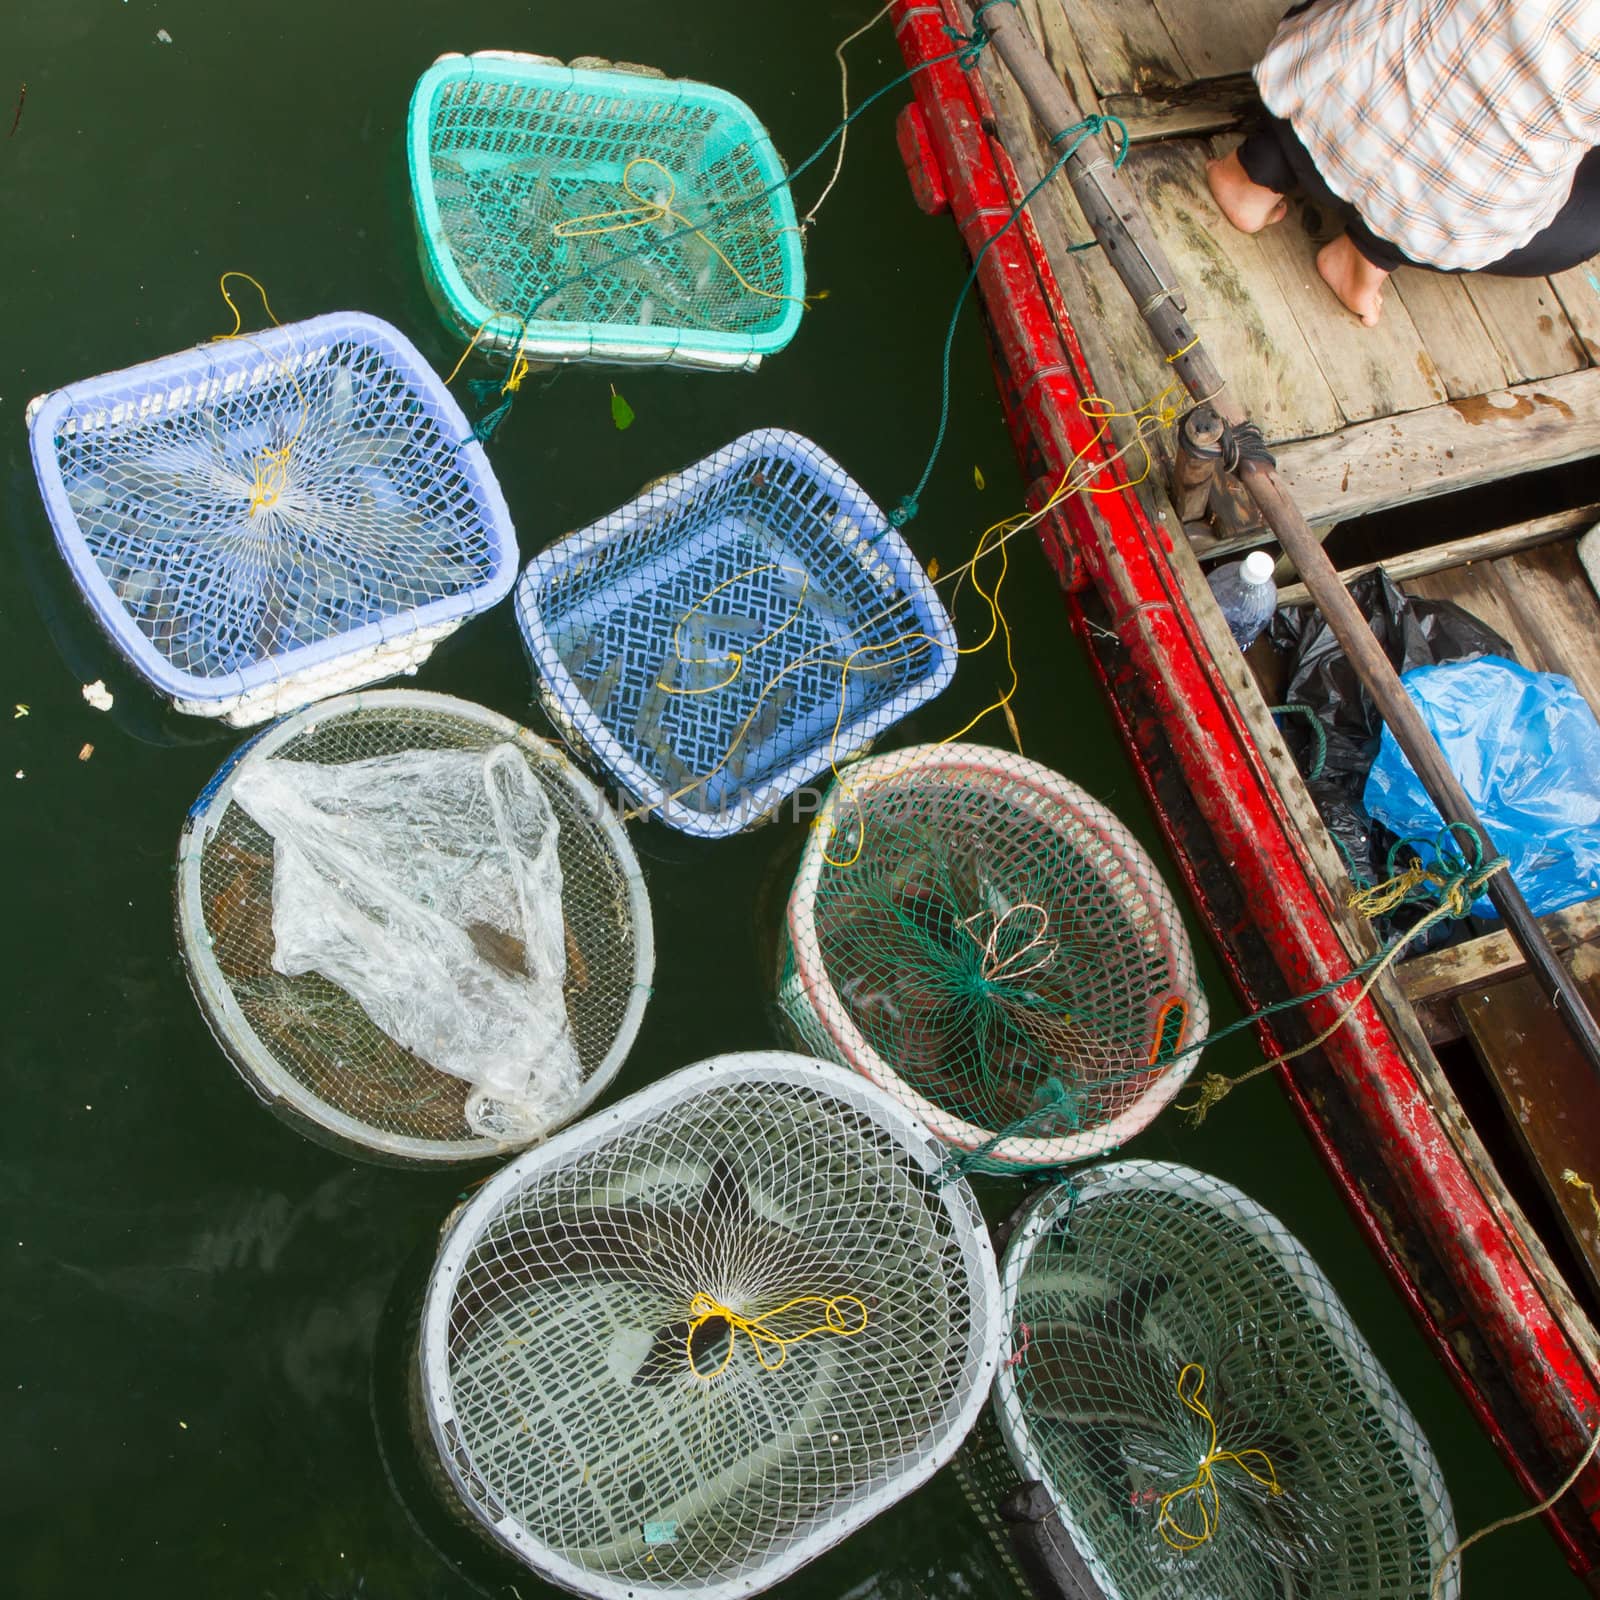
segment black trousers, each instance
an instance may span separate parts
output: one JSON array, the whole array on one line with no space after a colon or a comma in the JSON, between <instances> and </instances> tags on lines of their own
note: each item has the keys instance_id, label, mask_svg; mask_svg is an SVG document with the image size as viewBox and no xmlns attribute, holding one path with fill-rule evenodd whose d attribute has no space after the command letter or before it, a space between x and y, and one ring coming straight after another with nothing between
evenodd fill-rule
<instances>
[{"instance_id":1,"label":"black trousers","mask_svg":"<svg viewBox=\"0 0 1600 1600\"><path fill-rule=\"evenodd\" d=\"M1373 233L1351 205L1334 194L1321 177L1309 152L1288 121L1267 114L1266 125L1246 139L1237 154L1250 181L1280 193L1296 191L1345 219L1347 233L1358 251L1372 264L1389 272L1406 265L1449 271L1413 261L1395 245ZM1476 271L1504 276L1535 277L1564 271L1600 253L1600 149L1591 149L1578 165L1568 201L1547 226L1524 245Z\"/></svg>"}]
</instances>

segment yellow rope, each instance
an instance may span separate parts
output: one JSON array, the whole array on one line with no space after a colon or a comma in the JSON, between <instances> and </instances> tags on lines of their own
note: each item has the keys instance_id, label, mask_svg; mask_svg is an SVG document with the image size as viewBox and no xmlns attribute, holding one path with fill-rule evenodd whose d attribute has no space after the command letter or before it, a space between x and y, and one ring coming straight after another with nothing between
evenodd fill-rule
<instances>
[{"instance_id":1,"label":"yellow rope","mask_svg":"<svg viewBox=\"0 0 1600 1600\"><path fill-rule=\"evenodd\" d=\"M1440 903L1392 945L1364 980L1356 994L1331 1023L1307 1043L1273 1057L1249 1071L1232 1078L1212 1072L1202 1082L1194 1102L1178 1107L1197 1127L1211 1110L1235 1088L1266 1072L1315 1049L1341 1029L1391 965L1427 929L1447 916L1462 917L1492 876L1509 865L1504 857L1497 857L1480 870L1445 879L1431 870L1421 875L1440 887ZM1409 877L1409 870L1370 891L1354 891L1346 902L1370 918L1378 912L1362 909L1365 904L1376 903L1383 907L1384 894L1379 894L1375 903L1362 899Z\"/></svg>"},{"instance_id":2,"label":"yellow rope","mask_svg":"<svg viewBox=\"0 0 1600 1600\"><path fill-rule=\"evenodd\" d=\"M1209 1444L1196 1469L1196 1476L1182 1487L1164 1495L1159 1502L1157 1529L1162 1539L1171 1549L1187 1553L1207 1543L1215 1534L1220 1523L1221 1505L1213 1469L1218 1462L1231 1462L1276 1497L1284 1492L1272 1463L1264 1451L1251 1447L1239 1451L1219 1449L1217 1424L1201 1398L1205 1379L1204 1368L1196 1362L1184 1365L1177 1378L1177 1393L1184 1406L1203 1420L1209 1431ZM1177 1501L1191 1500L1199 1520L1198 1528L1180 1522L1173 1509ZM1185 1380L1191 1373L1197 1375L1191 1392L1186 1392ZM1258 1459L1266 1469L1263 1473L1251 1466L1248 1458Z\"/></svg>"},{"instance_id":3,"label":"yellow rope","mask_svg":"<svg viewBox=\"0 0 1600 1600\"><path fill-rule=\"evenodd\" d=\"M230 332L215 336L216 341L230 340L241 336L242 317L238 307L228 292L227 281L231 278L241 279L253 286L259 294L267 317L275 327L281 325L272 310L265 289L258 280L248 273L232 269L222 272L219 278L219 290L234 318L234 326Z\"/></svg>"},{"instance_id":4,"label":"yellow rope","mask_svg":"<svg viewBox=\"0 0 1600 1600\"><path fill-rule=\"evenodd\" d=\"M1425 880L1442 887L1445 880L1426 869L1420 859L1413 859L1412 863L1402 872L1374 885L1353 891L1347 898L1347 905L1368 920L1389 913L1405 902Z\"/></svg>"},{"instance_id":5,"label":"yellow rope","mask_svg":"<svg viewBox=\"0 0 1600 1600\"><path fill-rule=\"evenodd\" d=\"M253 462L254 472L249 501L249 514L274 507L288 485L292 449L303 431L309 414L309 407L297 378L289 366L285 363L281 369L294 387L301 404L301 418L290 440L281 447L265 447L258 451ZM229 332L214 336L215 343L250 337L242 333L242 315L227 286L229 278L241 279L254 287L260 296L264 311L275 328L282 326L272 310L265 287L250 274L236 269L229 269L220 275L218 282L221 295L234 317L234 326Z\"/></svg>"},{"instance_id":6,"label":"yellow rope","mask_svg":"<svg viewBox=\"0 0 1600 1600\"><path fill-rule=\"evenodd\" d=\"M519 318L520 328L518 349L507 379L499 393L516 393L530 370L530 364L522 352L521 345L526 340L528 323L527 318ZM446 388L454 381L484 334L492 325L503 317L514 317L511 313L496 312L478 326L445 382Z\"/></svg>"},{"instance_id":7,"label":"yellow rope","mask_svg":"<svg viewBox=\"0 0 1600 1600\"><path fill-rule=\"evenodd\" d=\"M1095 486L1090 481L1138 448L1144 450L1144 465L1132 484L1142 482L1154 465L1147 440L1176 421L1180 413L1167 402L1181 390L1171 385L1151 400L1124 412L1097 395L1081 397L1080 411L1100 424L1068 463L1051 493L1036 510L1012 514L983 530L972 558L941 576L929 575L937 589L953 583L951 603L968 577L990 612L990 627L981 642L957 650L958 655L972 655L986 648L999 636L1003 638L1010 681L998 698L937 744L952 744L998 710L1017 735L1010 703L1021 683L1012 652L1011 633L998 597L1008 569L1007 543L1033 527L1074 494L1120 493L1122 485ZM917 629L888 641L860 647L841 660L816 651L791 660L768 680L717 764L663 797L627 812L623 820L635 820L702 787L726 767L759 716L762 705L788 674L809 663L840 670L839 708L829 743L829 766L835 781L859 813L859 803L840 769L838 751L850 673L905 665L937 646L937 641ZM1137 419L1131 438L1099 462L1083 466L1085 456L1103 439L1113 419ZM1001 564L993 586L986 590L978 577L979 563L998 552ZM713 691L735 681L749 652L729 652L740 657L738 668L724 682L701 691L676 689L658 682L657 687L678 694ZM680 617L679 628L726 584L719 584ZM864 836L847 859L825 858L835 867L850 866L860 857ZM897 659L879 660L875 656L904 648L906 653ZM686 661L674 629L674 647L681 661ZM879 780L885 782L908 769L901 768ZM788 627L799 615L799 609L783 626Z\"/></svg>"},{"instance_id":8,"label":"yellow rope","mask_svg":"<svg viewBox=\"0 0 1600 1600\"><path fill-rule=\"evenodd\" d=\"M783 1366L789 1346L824 1333L850 1338L864 1330L869 1320L865 1304L853 1295L832 1296L802 1295L757 1318L745 1317L703 1292L695 1294L690 1304L690 1323L686 1344L690 1367L697 1377L709 1382L724 1373L731 1364L738 1333L748 1336L761 1367L772 1372ZM694 1362L694 1335L708 1321L720 1318L729 1325L731 1335L723 1361L712 1371L701 1371ZM773 1320L806 1305L822 1306L823 1322L793 1334L779 1334L772 1325ZM845 1307L855 1307L860 1320L852 1326L845 1313Z\"/></svg>"},{"instance_id":9,"label":"yellow rope","mask_svg":"<svg viewBox=\"0 0 1600 1600\"><path fill-rule=\"evenodd\" d=\"M649 156L635 156L623 168L621 187L635 205L568 218L551 226L552 236L563 239L587 237L628 230L669 220L698 238L711 250L746 291L757 296L795 303L807 309L813 300L824 298L825 294L799 296L766 289L749 281L718 244L688 217L674 208L676 181L664 165ZM666 184L666 199L654 199L634 188L632 178L634 168L647 165L660 173Z\"/></svg>"}]
</instances>

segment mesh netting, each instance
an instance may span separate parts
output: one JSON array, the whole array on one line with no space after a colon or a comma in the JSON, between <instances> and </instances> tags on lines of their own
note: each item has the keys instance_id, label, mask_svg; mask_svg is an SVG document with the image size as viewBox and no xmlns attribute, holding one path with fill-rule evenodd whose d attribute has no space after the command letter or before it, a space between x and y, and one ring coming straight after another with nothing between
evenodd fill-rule
<instances>
[{"instance_id":1,"label":"mesh netting","mask_svg":"<svg viewBox=\"0 0 1600 1600\"><path fill-rule=\"evenodd\" d=\"M33 407L32 445L39 481L61 548L99 620L137 669L184 708L246 724L418 663L445 631L502 597L515 577L515 537L488 463L454 402L417 352L393 329L373 318L341 313L209 345L52 393Z\"/></svg>"},{"instance_id":2,"label":"mesh netting","mask_svg":"<svg viewBox=\"0 0 1600 1600\"><path fill-rule=\"evenodd\" d=\"M1205 1035L1207 1012L1177 910L1145 852L1108 810L1061 776L1018 756L981 746L954 744L893 752L846 769L810 835L790 900L779 1000L806 1045L890 1088L934 1133L968 1152L967 1163L999 1171L1064 1164L1115 1147L1146 1125L1177 1092L1196 1057L1175 1059L1184 1045Z\"/></svg>"},{"instance_id":3,"label":"mesh netting","mask_svg":"<svg viewBox=\"0 0 1600 1600\"><path fill-rule=\"evenodd\" d=\"M1321 1272L1281 1223L1231 1186L1182 1166L1124 1161L1090 1170L1043 1194L1018 1227L1002 1267L1010 1335L994 1393L1001 1426L1021 1479L1039 1481L1107 1600L1190 1600L1213 1594L1239 1600L1357 1600L1428 1595L1431 1574L1455 1537L1447 1493L1427 1441Z\"/></svg>"},{"instance_id":4,"label":"mesh netting","mask_svg":"<svg viewBox=\"0 0 1600 1600\"><path fill-rule=\"evenodd\" d=\"M949 1457L973 1420L994 1370L998 1289L984 1225L965 1183L940 1183L941 1148L883 1094L834 1066L795 1056L761 1053L723 1057L679 1073L519 1159L469 1204L447 1238L430 1285L422 1338L423 1391L434 1441L463 1501L533 1569L586 1595L625 1596L639 1589L710 1597L752 1593L792 1571L922 1481Z\"/></svg>"},{"instance_id":5,"label":"mesh netting","mask_svg":"<svg viewBox=\"0 0 1600 1600\"><path fill-rule=\"evenodd\" d=\"M421 79L411 101L410 151L413 193L429 284L459 329L471 333L488 324L486 342L543 359L649 361L718 366L753 366L791 340L802 308L803 273L799 233L781 161L753 112L734 97L706 85L618 71L577 70L545 59L486 53L442 58Z\"/></svg>"},{"instance_id":6,"label":"mesh netting","mask_svg":"<svg viewBox=\"0 0 1600 1600\"><path fill-rule=\"evenodd\" d=\"M705 836L723 836L750 825L835 759L845 759L944 688L955 670L955 639L948 617L914 555L863 491L818 447L792 433L764 430L745 436L534 558L516 589L518 618L551 715L631 792L674 827Z\"/></svg>"},{"instance_id":7,"label":"mesh netting","mask_svg":"<svg viewBox=\"0 0 1600 1600\"><path fill-rule=\"evenodd\" d=\"M388 1157L433 1162L476 1159L527 1139L476 1132L468 1118L474 1084L437 1067L381 1030L349 991L314 970L288 977L274 960L274 841L234 797L239 780L270 762L345 764L419 751L487 751L509 744L522 754L558 828L566 1025L577 1054L580 1083L569 1117L592 1101L615 1075L638 1029L654 963L649 908L638 864L624 834L591 784L556 750L493 712L449 697L404 691L380 691L331 700L273 726L232 759L194 805L180 844L178 903L180 937L191 983L213 1033L249 1083L308 1131ZM527 958L501 929L476 923L467 930L488 982L503 983Z\"/></svg>"}]
</instances>

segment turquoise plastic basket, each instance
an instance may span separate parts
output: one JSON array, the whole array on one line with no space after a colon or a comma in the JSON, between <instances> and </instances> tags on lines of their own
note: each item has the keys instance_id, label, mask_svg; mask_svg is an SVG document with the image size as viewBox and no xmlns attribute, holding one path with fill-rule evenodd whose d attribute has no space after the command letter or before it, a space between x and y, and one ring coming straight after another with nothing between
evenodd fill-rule
<instances>
[{"instance_id":1,"label":"turquoise plastic basket","mask_svg":"<svg viewBox=\"0 0 1600 1600\"><path fill-rule=\"evenodd\" d=\"M419 81L410 105L408 155L423 271L440 310L464 339L480 332L479 346L550 362L659 364L748 371L792 340L804 305L802 242L781 158L753 112L735 97L707 85L628 71L573 68L545 58L485 52L441 57ZM654 202L671 206L672 217L649 209Z\"/></svg>"}]
</instances>

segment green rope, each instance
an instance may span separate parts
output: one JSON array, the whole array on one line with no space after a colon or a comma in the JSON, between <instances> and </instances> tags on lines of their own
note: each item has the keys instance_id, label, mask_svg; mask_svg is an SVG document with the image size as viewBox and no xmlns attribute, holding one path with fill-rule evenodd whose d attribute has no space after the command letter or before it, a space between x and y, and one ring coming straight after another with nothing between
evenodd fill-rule
<instances>
[{"instance_id":1,"label":"green rope","mask_svg":"<svg viewBox=\"0 0 1600 1600\"><path fill-rule=\"evenodd\" d=\"M1450 823L1432 840L1400 840L1389 855L1391 869L1400 847L1418 842L1431 845L1445 874L1412 897L1424 903L1431 898L1434 907L1426 917L1337 978L1314 989L1268 1005L1168 1056L1170 1063L1180 1062L1266 1019L1330 995L1352 981L1365 978L1438 921L1470 916L1470 904L1490 877L1510 864L1502 854L1484 861L1482 837L1468 824ZM1040 1093L1041 1104L979 1146L951 1154L941 1170L941 1181L975 1172L1010 1176L1019 1172L1016 1163L993 1160L990 1153L1005 1140L1028 1137L1043 1126L1047 1136L1060 1136L1062 1124L1076 1113L1078 1125L1082 1120L1083 1090L1062 1086L1059 1097ZM1151 1069L1145 1066L1096 1083L1101 1090L1146 1075ZM1457 835L1466 842L1466 852L1455 848ZM1059 1080L1051 1079L1045 1090L1057 1087ZM1108 1155L1115 1146L1097 1154Z\"/></svg>"},{"instance_id":2,"label":"green rope","mask_svg":"<svg viewBox=\"0 0 1600 1600\"><path fill-rule=\"evenodd\" d=\"M899 501L888 520L895 527L904 527L920 510L920 500L944 445L950 418L950 371L953 343L966 297L975 282L988 249L1014 225L1031 202L1075 154L1084 141L1111 124L1120 133L1120 145L1113 165L1120 167L1128 152L1129 138L1127 127L1118 116L1090 113L1079 122L1051 137L1052 146L1070 137L1071 142L1039 180L1024 195L998 230L984 241L957 296L945 335L941 360L941 385L939 415L934 441L919 478L912 490ZM1096 241L1085 241L1072 249L1090 249Z\"/></svg>"},{"instance_id":3,"label":"green rope","mask_svg":"<svg viewBox=\"0 0 1600 1600\"><path fill-rule=\"evenodd\" d=\"M1016 6L1019 0L981 0L980 4L974 8L972 16L973 26L971 33L963 33L953 27L945 26L945 35L964 47L956 53L956 59L964 70L971 70L977 63L983 50L993 37L982 21L983 15L995 5L1004 3Z\"/></svg>"},{"instance_id":4,"label":"green rope","mask_svg":"<svg viewBox=\"0 0 1600 1600\"><path fill-rule=\"evenodd\" d=\"M762 189L736 199L708 206L703 215L671 234L646 241L629 250L619 250L607 258L560 281L542 285L525 316L510 309L501 314L527 322L536 318L540 307L553 298L605 271L611 271L617 263L658 251L666 245L707 230L715 222L731 220L792 183L825 156L842 135L879 100L924 70L950 62L969 67L989 42L988 31L975 25L975 32L984 34L981 40L969 36L960 47L909 68L867 96L839 122L816 149L788 173ZM986 0L980 11L1003 0Z\"/></svg>"},{"instance_id":5,"label":"green rope","mask_svg":"<svg viewBox=\"0 0 1600 1600\"><path fill-rule=\"evenodd\" d=\"M1301 703L1289 703L1269 708L1269 713L1275 717L1282 715L1298 715L1306 719L1312 733L1314 742L1314 753L1310 770L1305 775L1308 780L1314 780L1321 775L1325 765L1327 752L1326 732L1321 721L1311 706Z\"/></svg>"}]
</instances>

